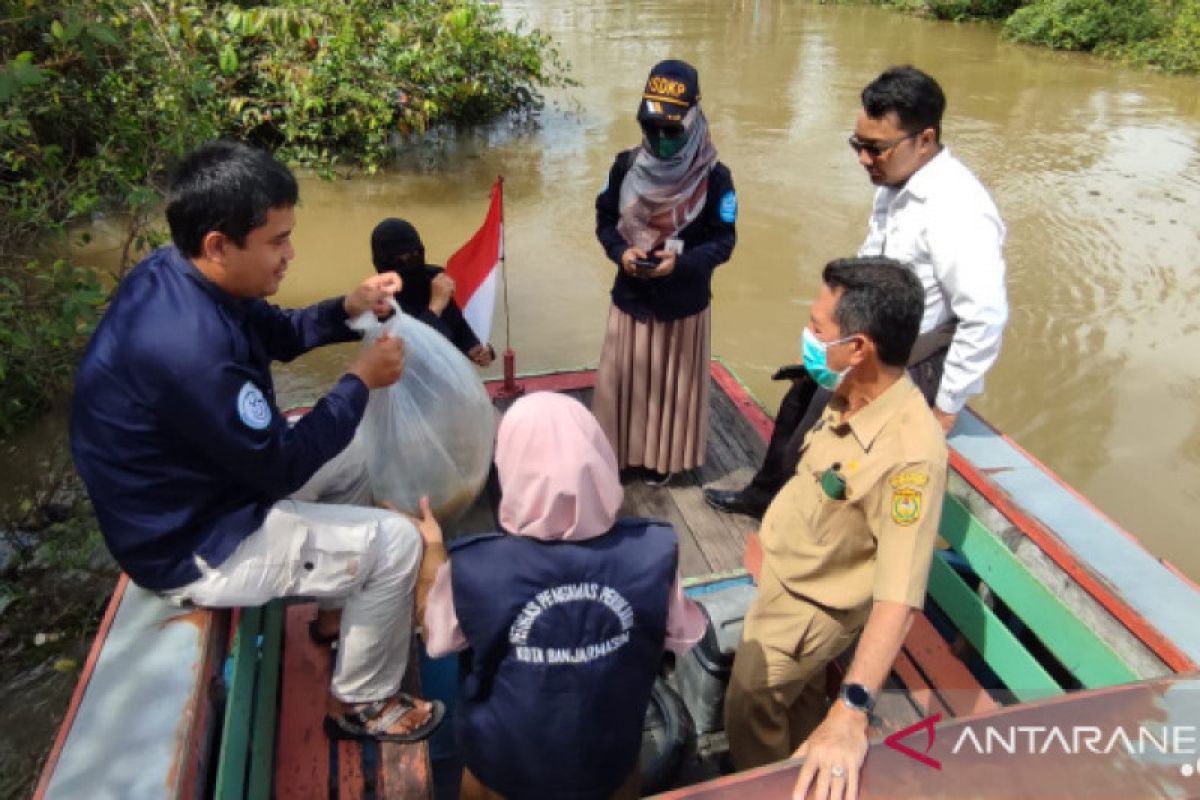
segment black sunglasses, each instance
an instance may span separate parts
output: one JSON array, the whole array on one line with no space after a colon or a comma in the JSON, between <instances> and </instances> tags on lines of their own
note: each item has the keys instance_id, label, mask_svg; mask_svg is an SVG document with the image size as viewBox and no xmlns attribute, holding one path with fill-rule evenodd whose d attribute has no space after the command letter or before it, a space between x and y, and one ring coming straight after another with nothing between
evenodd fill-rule
<instances>
[{"instance_id":1,"label":"black sunglasses","mask_svg":"<svg viewBox=\"0 0 1200 800\"><path fill-rule=\"evenodd\" d=\"M683 136L685 132L683 127L679 125L659 125L648 123L643 123L642 128L647 138L666 139L671 139Z\"/></svg>"},{"instance_id":2,"label":"black sunglasses","mask_svg":"<svg viewBox=\"0 0 1200 800\"><path fill-rule=\"evenodd\" d=\"M848 137L847 142L856 153L865 153L872 159L879 159L904 141L917 138L921 133L913 133L889 142L870 142L859 139L854 133Z\"/></svg>"}]
</instances>

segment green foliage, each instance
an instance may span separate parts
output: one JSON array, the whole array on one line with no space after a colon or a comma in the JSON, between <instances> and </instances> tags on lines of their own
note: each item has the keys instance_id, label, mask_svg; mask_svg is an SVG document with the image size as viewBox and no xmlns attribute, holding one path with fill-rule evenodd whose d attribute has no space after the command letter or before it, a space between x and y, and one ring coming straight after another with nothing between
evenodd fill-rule
<instances>
[{"instance_id":1,"label":"green foliage","mask_svg":"<svg viewBox=\"0 0 1200 800\"><path fill-rule=\"evenodd\" d=\"M94 327L98 309L104 298L93 271L58 260L47 265L35 260L20 267L9 267L0 272L0 429L0 435L6 435L68 391L77 354Z\"/></svg>"},{"instance_id":2,"label":"green foliage","mask_svg":"<svg viewBox=\"0 0 1200 800\"><path fill-rule=\"evenodd\" d=\"M1172 3L1173 17L1162 36L1153 40L1131 43L1119 53L1137 62L1154 64L1169 72L1200 72L1200 0L1177 0Z\"/></svg>"},{"instance_id":3,"label":"green foliage","mask_svg":"<svg viewBox=\"0 0 1200 800\"><path fill-rule=\"evenodd\" d=\"M434 125L481 122L508 111L539 108L541 87L566 83L565 69L548 37L536 30L505 30L498 7L483 0L278 0L269 3L144 0L0 0L0 436L63 392L80 345L95 324L100 297L93 274L74 267L69 232L101 213L125 221L125 234L115 271L118 278L137 256L164 238L148 224L158 213L165 174L176 158L204 141L227 134L273 150L283 159L330 175L336 166L375 171L392 157L404 134L419 133Z\"/></svg>"},{"instance_id":4,"label":"green foliage","mask_svg":"<svg viewBox=\"0 0 1200 800\"><path fill-rule=\"evenodd\" d=\"M1037 0L1031 4L1016 11L1005 24L1005 33L1016 41L1071 50L1104 50L1157 37L1162 24L1158 9L1152 0Z\"/></svg>"},{"instance_id":5,"label":"green foliage","mask_svg":"<svg viewBox=\"0 0 1200 800\"><path fill-rule=\"evenodd\" d=\"M1004 34L1016 41L1059 49L1091 51L1135 63L1153 66L1169 72L1200 72L1200 0L864 0L871 3L918 15L948 20L993 19L1004 20ZM821 4L843 4L854 0L812 0Z\"/></svg>"},{"instance_id":6,"label":"green foliage","mask_svg":"<svg viewBox=\"0 0 1200 800\"><path fill-rule=\"evenodd\" d=\"M930 13L937 18L958 21L972 19L1005 19L1021 5L1021 0L928 0L928 6Z\"/></svg>"}]
</instances>

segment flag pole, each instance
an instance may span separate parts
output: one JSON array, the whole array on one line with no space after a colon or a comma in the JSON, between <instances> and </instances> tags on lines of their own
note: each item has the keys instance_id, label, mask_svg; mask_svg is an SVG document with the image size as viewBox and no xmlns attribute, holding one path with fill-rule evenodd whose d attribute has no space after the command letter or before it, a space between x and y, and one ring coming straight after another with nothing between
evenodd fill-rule
<instances>
[{"instance_id":1,"label":"flag pole","mask_svg":"<svg viewBox=\"0 0 1200 800\"><path fill-rule=\"evenodd\" d=\"M505 348L503 354L503 385L497 394L498 398L513 398L522 395L525 391L524 386L515 381L515 352L511 347L511 320L508 296L506 228L504 221L504 176L498 175L497 180L500 186L501 204L501 236L500 259L503 302L505 317Z\"/></svg>"}]
</instances>

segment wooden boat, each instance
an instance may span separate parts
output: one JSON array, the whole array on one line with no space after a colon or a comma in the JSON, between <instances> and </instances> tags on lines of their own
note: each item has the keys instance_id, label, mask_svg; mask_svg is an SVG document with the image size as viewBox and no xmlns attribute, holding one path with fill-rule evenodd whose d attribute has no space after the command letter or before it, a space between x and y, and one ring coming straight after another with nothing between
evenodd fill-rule
<instances>
[{"instance_id":1,"label":"wooden boat","mask_svg":"<svg viewBox=\"0 0 1200 800\"><path fill-rule=\"evenodd\" d=\"M940 532L950 546L935 557L926 608L914 625L877 708L882 724L864 771L864 797L1200 797L1200 760L1183 750L1190 724L1192 749L1200 749L1195 726L1200 719L1200 588L1141 548L1132 538L1017 445L967 410L950 439L952 473ZM449 731L418 745L330 743L320 729L330 658L310 643L306 629L312 606L275 603L238 612L176 609L123 579L117 587L34 796L38 798L281 797L432 797L437 782L444 797ZM668 520L680 534L680 568L691 589L750 578L756 568L755 519L716 513L703 502L701 487L715 481L734 486L747 480L761 458L771 423L766 413L722 363L714 360L706 466L661 488L628 484L624 512ZM1081 755L1068 751L975 753L968 738L997 725L1000 746L1006 729L1062 725L1135 726L1144 722L1180 731L1170 753ZM669 797L789 796L798 763L783 763L678 789ZM560 390L589 401L595 373L582 370L521 378L524 391ZM455 530L461 534L496 529L489 498L482 498ZM422 660L425 694L451 697L454 681ZM720 734L701 738L701 754L720 751ZM499 408L507 405L503 384L488 384ZM699 767L684 772L690 781L717 774Z\"/></svg>"}]
</instances>

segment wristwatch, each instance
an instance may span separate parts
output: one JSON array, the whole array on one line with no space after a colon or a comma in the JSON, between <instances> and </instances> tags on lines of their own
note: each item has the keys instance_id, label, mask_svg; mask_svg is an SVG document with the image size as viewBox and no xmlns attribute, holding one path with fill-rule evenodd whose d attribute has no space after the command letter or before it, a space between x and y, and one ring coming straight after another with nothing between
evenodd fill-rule
<instances>
[{"instance_id":1,"label":"wristwatch","mask_svg":"<svg viewBox=\"0 0 1200 800\"><path fill-rule=\"evenodd\" d=\"M839 691L839 698L849 708L863 713L870 717L875 703L875 699L867 688L861 684L855 683L843 683Z\"/></svg>"}]
</instances>

